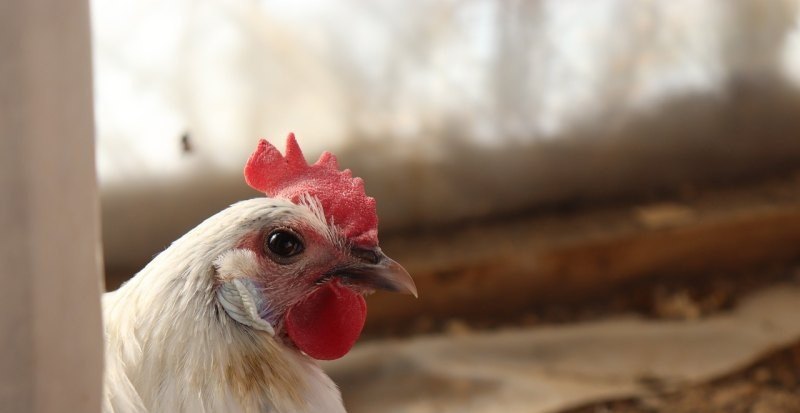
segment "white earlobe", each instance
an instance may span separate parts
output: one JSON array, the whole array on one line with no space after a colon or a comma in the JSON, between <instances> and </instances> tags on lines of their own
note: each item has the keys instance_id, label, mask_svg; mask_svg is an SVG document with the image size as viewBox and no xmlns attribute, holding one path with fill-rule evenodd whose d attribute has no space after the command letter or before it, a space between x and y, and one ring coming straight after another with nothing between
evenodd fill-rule
<instances>
[{"instance_id":1,"label":"white earlobe","mask_svg":"<svg viewBox=\"0 0 800 413\"><path fill-rule=\"evenodd\" d=\"M225 253L216 259L214 263L216 267L222 283L217 292L217 297L225 312L233 319L242 324L258 330L264 331L273 336L275 332L273 326L258 314L267 306L250 277L258 273L257 259L252 251L246 250L234 250Z\"/></svg>"}]
</instances>

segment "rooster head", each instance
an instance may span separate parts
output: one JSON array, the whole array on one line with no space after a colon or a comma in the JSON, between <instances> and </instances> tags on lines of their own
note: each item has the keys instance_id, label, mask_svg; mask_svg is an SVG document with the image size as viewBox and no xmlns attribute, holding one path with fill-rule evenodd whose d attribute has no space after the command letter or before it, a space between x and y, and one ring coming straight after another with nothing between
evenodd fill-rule
<instances>
[{"instance_id":1,"label":"rooster head","mask_svg":"<svg viewBox=\"0 0 800 413\"><path fill-rule=\"evenodd\" d=\"M378 245L376 205L375 200L365 194L363 180L352 177L349 170L340 171L335 156L326 152L312 165L308 165L294 137L289 134L284 156L266 140L261 140L245 166L245 177L248 184L269 197L253 201L260 212L247 222L235 248L225 252L215 260L218 301L229 316L247 327L267 331L285 344L297 348L313 358L323 360L337 359L347 353L360 335L366 318L365 295L377 289L407 293L417 296L415 284L405 269L382 252Z\"/></svg>"}]
</instances>

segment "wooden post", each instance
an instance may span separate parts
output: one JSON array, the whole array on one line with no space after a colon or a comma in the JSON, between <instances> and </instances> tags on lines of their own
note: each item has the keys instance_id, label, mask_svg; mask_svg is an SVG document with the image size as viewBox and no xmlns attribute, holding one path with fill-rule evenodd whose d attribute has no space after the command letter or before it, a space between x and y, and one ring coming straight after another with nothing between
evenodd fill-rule
<instances>
[{"instance_id":1,"label":"wooden post","mask_svg":"<svg viewBox=\"0 0 800 413\"><path fill-rule=\"evenodd\" d=\"M99 295L101 290L98 209L94 157L90 34L87 0L2 0L0 8L0 412L100 412L102 365L102 331Z\"/></svg>"}]
</instances>

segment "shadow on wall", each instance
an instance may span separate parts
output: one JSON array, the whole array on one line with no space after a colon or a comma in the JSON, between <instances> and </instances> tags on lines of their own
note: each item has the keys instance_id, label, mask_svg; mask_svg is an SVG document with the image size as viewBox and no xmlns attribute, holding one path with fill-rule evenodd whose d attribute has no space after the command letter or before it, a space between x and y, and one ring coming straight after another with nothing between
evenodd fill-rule
<instances>
[{"instance_id":1,"label":"shadow on wall","mask_svg":"<svg viewBox=\"0 0 800 413\"><path fill-rule=\"evenodd\" d=\"M490 149L465 144L455 121L446 134L447 157L434 162L423 156L403 158L392 154L390 147L364 138L354 138L351 145L339 150L340 163L366 179L367 192L378 199L382 233L426 230L471 219L489 219L546 208L555 208L623 198L639 198L702 187L725 185L800 169L800 91L776 77L738 78L731 80L724 91L712 94L693 93L673 97L645 111L626 114L627 118L590 118L562 136ZM186 177L184 182L120 188L103 193L104 236L107 270L112 274L131 275L168 244L207 217L236 201L258 195L243 183L241 175L232 176L209 170L205 177ZM427 148L418 148L420 155Z\"/></svg>"},{"instance_id":2,"label":"shadow on wall","mask_svg":"<svg viewBox=\"0 0 800 413\"><path fill-rule=\"evenodd\" d=\"M623 120L599 118L587 120L563 135L547 140L521 142L494 149L465 145L456 126L447 132L448 155L434 164L418 159L396 159L384 147L357 140L339 155L343 163L366 178L367 191L378 199L382 230L416 230L471 219L524 213L533 209L558 207L621 198L638 198L756 179L800 168L800 90L775 78L736 78L722 92L711 94L691 93L672 97L647 110L632 114ZM369 157L381 159L380 164L370 161Z\"/></svg>"}]
</instances>

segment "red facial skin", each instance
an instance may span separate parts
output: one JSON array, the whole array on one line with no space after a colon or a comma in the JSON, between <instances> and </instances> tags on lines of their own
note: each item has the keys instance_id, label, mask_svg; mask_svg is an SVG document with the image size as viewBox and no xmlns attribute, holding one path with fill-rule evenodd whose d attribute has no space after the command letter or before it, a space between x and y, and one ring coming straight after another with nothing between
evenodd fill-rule
<instances>
[{"instance_id":1,"label":"red facial skin","mask_svg":"<svg viewBox=\"0 0 800 413\"><path fill-rule=\"evenodd\" d=\"M253 251L259 259L259 267L265 269L257 281L264 288L263 293L270 307L270 316L268 320L276 330L276 335L286 344L297 348L313 358L321 360L331 360L344 356L355 343L363 328L366 317L366 303L361 292L349 286L343 285L336 277L320 282L336 263L346 260L345 254L313 230L294 225L292 230L303 238L305 248L302 258L295 263L276 263L264 249L265 239L275 229L267 229L250 234L240 241L239 247Z\"/></svg>"},{"instance_id":2,"label":"red facial skin","mask_svg":"<svg viewBox=\"0 0 800 413\"><path fill-rule=\"evenodd\" d=\"M332 265L342 264L352 257L309 228L293 228L303 239L305 247L303 260L277 263L263 248L265 233L260 233L244 240L242 246L256 252L263 270L260 281L269 309L269 321L282 339L317 359L331 359L341 357L351 348L363 328L366 315L366 306L361 292L356 288L342 284L340 280L332 276ZM245 180L251 187L273 198L282 198L297 204L310 197L318 202L329 224L336 223L339 234L351 244L366 249L378 248L376 201L365 193L363 180L353 177L349 170L340 171L336 157L325 151L313 165L308 164L294 136L291 132L287 138L285 154L281 154L273 145L262 139L244 167Z\"/></svg>"}]
</instances>

